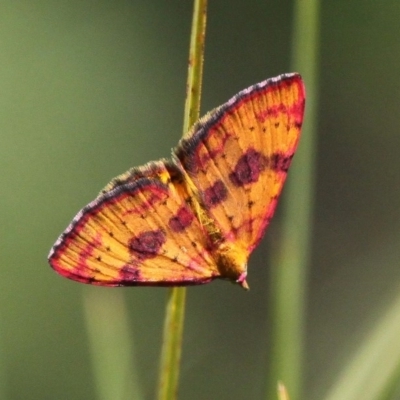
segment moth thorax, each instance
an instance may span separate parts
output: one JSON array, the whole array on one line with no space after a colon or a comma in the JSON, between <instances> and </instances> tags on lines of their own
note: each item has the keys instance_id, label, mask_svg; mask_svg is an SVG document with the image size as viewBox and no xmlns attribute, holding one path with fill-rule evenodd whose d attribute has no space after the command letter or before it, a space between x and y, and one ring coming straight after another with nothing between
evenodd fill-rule
<instances>
[{"instance_id":1,"label":"moth thorax","mask_svg":"<svg viewBox=\"0 0 400 400\"><path fill-rule=\"evenodd\" d=\"M243 282L245 282L245 278L247 274L247 254L243 250L224 244L220 245L216 252L215 257L217 261L217 266L222 278L225 278L237 282L243 286Z\"/></svg>"}]
</instances>

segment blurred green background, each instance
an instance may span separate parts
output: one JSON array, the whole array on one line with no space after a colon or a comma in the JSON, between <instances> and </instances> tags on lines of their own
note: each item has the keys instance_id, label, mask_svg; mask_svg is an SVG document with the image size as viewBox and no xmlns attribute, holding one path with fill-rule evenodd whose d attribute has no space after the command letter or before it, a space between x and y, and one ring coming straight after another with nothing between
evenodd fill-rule
<instances>
[{"instance_id":1,"label":"blurred green background","mask_svg":"<svg viewBox=\"0 0 400 400\"><path fill-rule=\"evenodd\" d=\"M134 364L143 399L154 398L164 312L167 289L155 288L104 289L79 284L58 277L45 261L50 247L78 210L94 198L109 179L135 165L168 156L181 135L192 5L191 1L151 1L3 0L0 6L0 188L0 399L97 399L87 315L97 309L89 300L98 299L98 314L116 300L121 309L126 306L131 338L121 354ZM352 355L400 294L400 131L400 1L338 0L321 4L318 144L312 261L307 296L308 308L304 370L307 399L323 399L340 376ZM222 281L189 289L183 351L180 399L264 399L270 325L268 321L268 255L279 227L279 211L263 242L250 259L248 293ZM293 9L292 1L210 0L207 31L202 114L250 84L290 70L291 32ZM106 334L101 346L116 345L114 336ZM118 356L111 370L118 370Z\"/></svg>"}]
</instances>

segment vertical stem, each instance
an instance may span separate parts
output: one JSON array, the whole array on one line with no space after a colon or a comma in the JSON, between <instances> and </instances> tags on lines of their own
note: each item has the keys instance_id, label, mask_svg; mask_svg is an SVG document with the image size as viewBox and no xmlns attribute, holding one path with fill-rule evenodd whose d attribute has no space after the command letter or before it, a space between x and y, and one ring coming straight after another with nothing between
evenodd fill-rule
<instances>
[{"instance_id":1,"label":"vertical stem","mask_svg":"<svg viewBox=\"0 0 400 400\"><path fill-rule=\"evenodd\" d=\"M171 400L176 399L179 379L179 374L184 318L186 292L186 288L173 288L171 290L167 304L164 328L159 381L158 396L158 400ZM204 51L206 20L207 0L194 0L194 6L189 54L188 72L184 118L183 133L186 133L199 117Z\"/></svg>"},{"instance_id":2,"label":"vertical stem","mask_svg":"<svg viewBox=\"0 0 400 400\"><path fill-rule=\"evenodd\" d=\"M306 311L306 284L311 251L312 218L316 145L316 125L318 40L319 13L319 0L297 0L295 4L292 57L293 70L300 72L304 78L307 96L305 121L299 147L290 171L281 208L282 216L282 228L279 246L273 253L272 287L273 298L271 302L273 323L272 344L272 355L267 398L274 398L272 394L275 390L277 381L283 380L293 400L302 399L302 376L303 368L304 327Z\"/></svg>"},{"instance_id":3,"label":"vertical stem","mask_svg":"<svg viewBox=\"0 0 400 400\"><path fill-rule=\"evenodd\" d=\"M161 356L161 360L158 397L159 400L172 400L176 399L179 379L179 375L182 339L185 307L186 288L174 288L170 291L166 309L166 315L164 324L163 343Z\"/></svg>"},{"instance_id":4,"label":"vertical stem","mask_svg":"<svg viewBox=\"0 0 400 400\"><path fill-rule=\"evenodd\" d=\"M207 12L207 0L195 0L194 7L189 55L188 66L188 72L184 116L183 131L183 135L187 132L192 125L199 119L201 94L203 70L206 22Z\"/></svg>"}]
</instances>

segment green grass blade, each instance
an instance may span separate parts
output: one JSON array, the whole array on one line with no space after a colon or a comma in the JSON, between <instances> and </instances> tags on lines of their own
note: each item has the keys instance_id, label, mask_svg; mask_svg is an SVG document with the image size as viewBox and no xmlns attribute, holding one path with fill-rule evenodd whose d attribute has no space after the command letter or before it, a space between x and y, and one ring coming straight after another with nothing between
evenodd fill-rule
<instances>
[{"instance_id":1,"label":"green grass blade","mask_svg":"<svg viewBox=\"0 0 400 400\"><path fill-rule=\"evenodd\" d=\"M303 342L306 300L305 292L311 248L312 216L313 204L316 137L317 73L318 50L319 0L298 0L295 4L293 37L292 70L302 74L306 87L306 113L299 148L294 159L284 191L283 203L280 208L282 215L282 227L279 245L272 253L272 313L272 349L268 382L267 399L275 398L276 383L280 380L284 381L292 400L302 399Z\"/></svg>"},{"instance_id":2,"label":"green grass blade","mask_svg":"<svg viewBox=\"0 0 400 400\"><path fill-rule=\"evenodd\" d=\"M130 333L127 312L122 292L117 290L99 290L88 288L84 297L84 308L94 373L98 400L123 400L130 399L139 400L143 398L140 387L137 371L135 367L133 349L133 341Z\"/></svg>"},{"instance_id":3,"label":"green grass blade","mask_svg":"<svg viewBox=\"0 0 400 400\"><path fill-rule=\"evenodd\" d=\"M391 400L400 398L400 356L397 360L397 365L394 367L392 372L389 371L387 382L384 386L379 396L377 396L377 400Z\"/></svg>"},{"instance_id":4,"label":"green grass blade","mask_svg":"<svg viewBox=\"0 0 400 400\"><path fill-rule=\"evenodd\" d=\"M277 390L278 396L278 400L290 400L286 388L283 383L279 381L278 383Z\"/></svg>"},{"instance_id":5,"label":"green grass blade","mask_svg":"<svg viewBox=\"0 0 400 400\"><path fill-rule=\"evenodd\" d=\"M395 399L394 392L399 389L400 361L400 294L386 310L381 318L381 320L375 323L359 347L355 352L342 370L336 382L324 397L324 400L374 400Z\"/></svg>"},{"instance_id":6,"label":"green grass blade","mask_svg":"<svg viewBox=\"0 0 400 400\"><path fill-rule=\"evenodd\" d=\"M163 337L163 344L161 354L160 373L158 395L158 400L171 400L176 399L179 379L179 373L185 308L186 288L173 288L170 293L167 305ZM187 87L184 116L183 133L185 134L196 121L199 117L200 106L201 88L204 54L204 48L206 21L207 0L195 0L193 16L189 56Z\"/></svg>"}]
</instances>

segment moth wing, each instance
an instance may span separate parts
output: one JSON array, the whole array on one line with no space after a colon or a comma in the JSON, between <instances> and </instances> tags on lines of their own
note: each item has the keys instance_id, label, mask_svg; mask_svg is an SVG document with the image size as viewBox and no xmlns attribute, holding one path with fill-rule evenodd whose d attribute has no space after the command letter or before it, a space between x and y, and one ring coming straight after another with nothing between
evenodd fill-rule
<instances>
[{"instance_id":1,"label":"moth wing","mask_svg":"<svg viewBox=\"0 0 400 400\"><path fill-rule=\"evenodd\" d=\"M240 92L226 103L204 116L181 141L174 152L193 184L193 191L210 218L216 224L210 229L219 232L222 241L229 242L236 247L249 254L259 242L273 214L287 174L288 169L298 143L303 117L305 98L304 87L301 78L298 74L287 74L261 82Z\"/></svg>"},{"instance_id":2,"label":"moth wing","mask_svg":"<svg viewBox=\"0 0 400 400\"><path fill-rule=\"evenodd\" d=\"M202 227L186 201L185 190L180 169L171 162L159 161L131 170L112 181L96 199L78 213L71 224L56 242L49 255L49 263L60 274L76 281L106 286L154 285L159 286L200 284L208 282L219 275L214 262L207 250L208 241Z\"/></svg>"}]
</instances>

